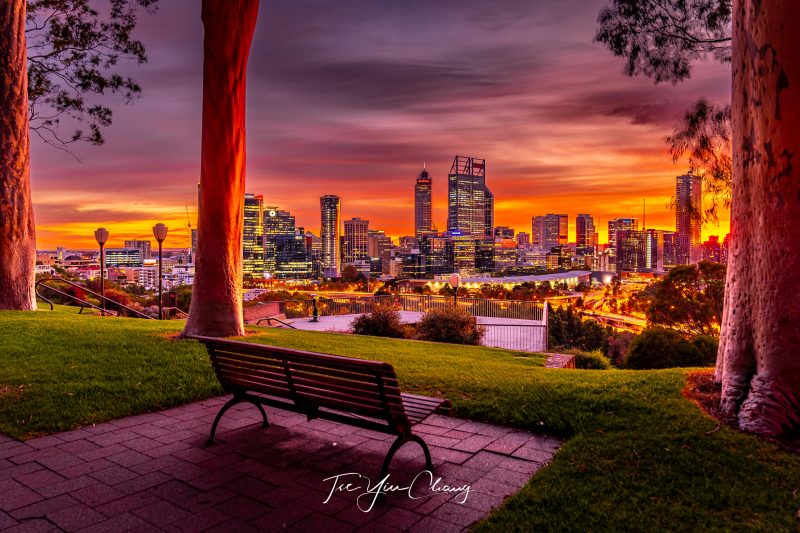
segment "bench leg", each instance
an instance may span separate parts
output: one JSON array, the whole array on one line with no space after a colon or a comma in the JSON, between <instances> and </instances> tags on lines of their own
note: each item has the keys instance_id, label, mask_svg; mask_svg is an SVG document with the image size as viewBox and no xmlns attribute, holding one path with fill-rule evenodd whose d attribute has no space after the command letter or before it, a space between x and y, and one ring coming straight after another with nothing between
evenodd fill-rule
<instances>
[{"instance_id":1,"label":"bench leg","mask_svg":"<svg viewBox=\"0 0 800 533\"><path fill-rule=\"evenodd\" d=\"M248 401L257 407L262 415L263 419L262 427L268 429L269 425L268 419L265 411L262 406L258 403L250 401L248 399L235 396L223 406L218 413L213 423L209 438L206 442L207 446L213 444L214 442L216 430L219 422L226 411L238 403Z\"/></svg>"},{"instance_id":2,"label":"bench leg","mask_svg":"<svg viewBox=\"0 0 800 533\"><path fill-rule=\"evenodd\" d=\"M426 444L422 438L416 435L404 436L400 435L394 442L390 448L386 456L378 479L384 479L387 475L391 461L395 453L405 444L412 441L418 443L422 448L424 453L426 464L426 469L433 472L433 466L429 450Z\"/></svg>"}]
</instances>

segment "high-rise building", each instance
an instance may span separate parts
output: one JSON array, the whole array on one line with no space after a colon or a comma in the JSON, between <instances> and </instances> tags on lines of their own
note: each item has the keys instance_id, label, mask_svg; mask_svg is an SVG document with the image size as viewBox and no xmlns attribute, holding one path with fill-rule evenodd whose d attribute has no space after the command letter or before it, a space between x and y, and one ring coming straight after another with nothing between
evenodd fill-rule
<instances>
[{"instance_id":1,"label":"high-rise building","mask_svg":"<svg viewBox=\"0 0 800 533\"><path fill-rule=\"evenodd\" d=\"M617 245L617 235L619 231L632 230L638 230L638 218L616 218L608 221L608 235L609 247L616 249Z\"/></svg>"},{"instance_id":2,"label":"high-rise building","mask_svg":"<svg viewBox=\"0 0 800 533\"><path fill-rule=\"evenodd\" d=\"M389 263L391 261L393 245L391 238L385 235L384 230L368 230L368 255L373 264L377 263L376 267L372 272L376 274L383 274L388 273Z\"/></svg>"},{"instance_id":3,"label":"high-rise building","mask_svg":"<svg viewBox=\"0 0 800 533\"><path fill-rule=\"evenodd\" d=\"M276 241L276 237L281 236L294 236L296 232L295 219L288 211L282 210L274 206L266 206L263 212L263 231L264 253L264 270L269 274L274 274L276 270L276 258L277 254Z\"/></svg>"},{"instance_id":4,"label":"high-rise building","mask_svg":"<svg viewBox=\"0 0 800 533\"><path fill-rule=\"evenodd\" d=\"M578 214L576 218L576 254L580 256L590 255L594 255L596 247L596 236L594 220L592 216L588 214Z\"/></svg>"},{"instance_id":5,"label":"high-rise building","mask_svg":"<svg viewBox=\"0 0 800 533\"><path fill-rule=\"evenodd\" d=\"M264 261L263 224L263 196L246 193L244 199L243 238L243 274L255 278L261 278L265 276Z\"/></svg>"},{"instance_id":6,"label":"high-rise building","mask_svg":"<svg viewBox=\"0 0 800 533\"><path fill-rule=\"evenodd\" d=\"M675 203L678 264L691 264L699 262L702 257L701 232L702 218L702 200L701 177L690 173L676 177L676 188Z\"/></svg>"},{"instance_id":7,"label":"high-rise building","mask_svg":"<svg viewBox=\"0 0 800 533\"><path fill-rule=\"evenodd\" d=\"M493 196L487 190L485 180L485 160L471 157L455 156L448 178L448 232L459 232L463 236L470 236L476 238L483 238L487 233L487 226L493 223Z\"/></svg>"},{"instance_id":8,"label":"high-rise building","mask_svg":"<svg viewBox=\"0 0 800 533\"><path fill-rule=\"evenodd\" d=\"M325 195L320 198L321 214L321 239L322 243L321 258L322 273L325 277L336 278L340 277L341 263L340 251L341 213L341 201L339 197L334 195Z\"/></svg>"},{"instance_id":9,"label":"high-rise building","mask_svg":"<svg viewBox=\"0 0 800 533\"><path fill-rule=\"evenodd\" d=\"M531 244L530 236L528 233L524 232L519 232L516 237L517 243L518 246L523 247L527 247Z\"/></svg>"},{"instance_id":10,"label":"high-rise building","mask_svg":"<svg viewBox=\"0 0 800 533\"><path fill-rule=\"evenodd\" d=\"M142 260L151 259L151 240L124 240L124 247L130 249L136 249L140 250L140 255Z\"/></svg>"},{"instance_id":11,"label":"high-rise building","mask_svg":"<svg viewBox=\"0 0 800 533\"><path fill-rule=\"evenodd\" d=\"M104 252L105 262L105 266L124 267L128 266L133 267L141 267L143 263L140 250L133 248L106 248Z\"/></svg>"},{"instance_id":12,"label":"high-rise building","mask_svg":"<svg viewBox=\"0 0 800 533\"><path fill-rule=\"evenodd\" d=\"M532 246L536 249L543 250L548 252L554 247L568 244L568 215L564 214L548 214L543 216L534 216L532 219Z\"/></svg>"},{"instance_id":13,"label":"high-rise building","mask_svg":"<svg viewBox=\"0 0 800 533\"><path fill-rule=\"evenodd\" d=\"M477 240L470 235L462 235L454 233L452 237L453 247L453 267L454 271L463 274L470 274L475 272L476 266Z\"/></svg>"},{"instance_id":14,"label":"high-rise building","mask_svg":"<svg viewBox=\"0 0 800 533\"><path fill-rule=\"evenodd\" d=\"M649 269L650 267L647 260L648 256L648 235L646 231L642 231L625 229L617 231L616 236L616 268L617 272L627 271L638 272Z\"/></svg>"},{"instance_id":15,"label":"high-rise building","mask_svg":"<svg viewBox=\"0 0 800 533\"><path fill-rule=\"evenodd\" d=\"M424 167L416 179L415 190L415 233L418 239L423 233L432 231L432 178L427 170Z\"/></svg>"},{"instance_id":16,"label":"high-rise building","mask_svg":"<svg viewBox=\"0 0 800 533\"><path fill-rule=\"evenodd\" d=\"M451 273L454 271L453 264L453 242L450 237L429 235L422 238L420 245L420 249L425 256L426 264L426 275L429 277Z\"/></svg>"},{"instance_id":17,"label":"high-rise building","mask_svg":"<svg viewBox=\"0 0 800 533\"><path fill-rule=\"evenodd\" d=\"M273 273L276 278L297 279L309 279L312 275L313 267L310 253L306 245L305 235L299 230L294 234L279 234L272 236L275 252L275 269Z\"/></svg>"},{"instance_id":18,"label":"high-rise building","mask_svg":"<svg viewBox=\"0 0 800 533\"><path fill-rule=\"evenodd\" d=\"M494 229L494 235L495 239L514 239L515 232L513 228L510 228L506 226L496 226Z\"/></svg>"},{"instance_id":19,"label":"high-rise building","mask_svg":"<svg viewBox=\"0 0 800 533\"><path fill-rule=\"evenodd\" d=\"M494 229L494 195L487 186L485 189L485 225L484 236L489 238L493 237Z\"/></svg>"},{"instance_id":20,"label":"high-rise building","mask_svg":"<svg viewBox=\"0 0 800 533\"><path fill-rule=\"evenodd\" d=\"M369 227L369 221L357 217L344 221L344 245L342 261L343 265L354 264L360 261L369 260L370 256L368 247Z\"/></svg>"}]
</instances>

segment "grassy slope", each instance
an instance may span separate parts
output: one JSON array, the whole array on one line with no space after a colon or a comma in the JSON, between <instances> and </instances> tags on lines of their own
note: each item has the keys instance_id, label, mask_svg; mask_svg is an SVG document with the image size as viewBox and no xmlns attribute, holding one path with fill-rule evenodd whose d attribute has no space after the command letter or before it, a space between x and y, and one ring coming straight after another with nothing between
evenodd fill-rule
<instances>
[{"instance_id":1,"label":"grassy slope","mask_svg":"<svg viewBox=\"0 0 800 533\"><path fill-rule=\"evenodd\" d=\"M524 489L478 528L486 531L529 530L786 530L798 529L796 515L800 502L792 493L800 487L800 459L750 437L723 428L708 434L716 425L680 394L686 374L681 370L649 372L547 370L541 367L541 357L522 358L503 351L286 330L262 330L247 340L382 360L394 363L405 390L442 394L454 400L457 415L537 430L543 428L572 435L549 467L538 473ZM170 405L219 391L202 349L191 341L171 341L165 336L180 329L179 323L81 317L62 309L55 314L0 313L0 386L25 387L19 399L0 398L0 430L18 437L31 431L56 431L80 424Z\"/></svg>"}]
</instances>

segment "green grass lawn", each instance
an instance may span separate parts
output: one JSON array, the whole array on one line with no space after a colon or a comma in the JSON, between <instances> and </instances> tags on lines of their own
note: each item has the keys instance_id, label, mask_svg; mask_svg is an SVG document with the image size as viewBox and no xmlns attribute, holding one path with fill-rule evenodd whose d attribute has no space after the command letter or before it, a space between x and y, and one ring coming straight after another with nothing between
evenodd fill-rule
<instances>
[{"instance_id":1,"label":"green grass lawn","mask_svg":"<svg viewBox=\"0 0 800 533\"><path fill-rule=\"evenodd\" d=\"M394 365L405 391L444 395L454 401L456 415L537 431L556 432L570 437L551 464L477 529L489 531L597 531L798 530L800 501L800 459L769 444L725 428L711 432L717 424L681 395L687 371L592 371L543 369L543 358L499 350L289 330L255 328L250 341L387 361ZM0 431L19 438L179 404L220 392L203 347L194 342L173 340L183 323L79 316L74 308L34 313L0 312Z\"/></svg>"}]
</instances>

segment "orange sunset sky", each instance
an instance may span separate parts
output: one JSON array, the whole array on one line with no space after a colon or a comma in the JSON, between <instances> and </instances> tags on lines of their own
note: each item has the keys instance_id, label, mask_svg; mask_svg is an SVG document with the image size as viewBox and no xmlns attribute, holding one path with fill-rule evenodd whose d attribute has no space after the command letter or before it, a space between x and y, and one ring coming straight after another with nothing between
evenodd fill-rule
<instances>
[{"instance_id":1,"label":"orange sunset sky","mask_svg":"<svg viewBox=\"0 0 800 533\"><path fill-rule=\"evenodd\" d=\"M492 1L296 0L262 2L248 73L248 192L264 195L265 203L289 210L307 230L319 233L319 195L341 195L344 218L360 216L394 237L413 233L413 184L424 162L434 178L434 223L446 230L446 177L454 154L487 158L487 183L496 198L496 223L529 232L532 214L569 213L571 241L575 238L574 218L579 211L594 215L602 243L607 241L606 221L619 216L641 216L643 198L647 199L647 226L674 230L674 214L669 208L676 176L686 170L685 163L673 164L664 142L680 113L702 96L720 104L730 100L730 65L698 64L689 82L656 86L649 79L625 77L622 62L592 40L603 0ZM152 238L152 225L162 221L171 228L165 247L188 247L186 205L194 226L200 151L202 36L199 3L193 0L163 0L157 13L141 17L137 35L147 46L149 61L144 65L122 64L119 69L142 85L143 96L128 106L108 98L115 112L103 147L72 146L75 157L46 145L32 135L32 180L39 248L94 248L93 229L103 225L112 233L108 246L121 246L125 238ZM702 235L726 235L730 223L725 212L718 225L705 226Z\"/></svg>"}]
</instances>

